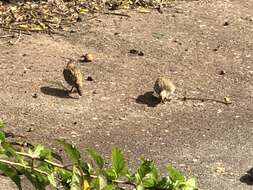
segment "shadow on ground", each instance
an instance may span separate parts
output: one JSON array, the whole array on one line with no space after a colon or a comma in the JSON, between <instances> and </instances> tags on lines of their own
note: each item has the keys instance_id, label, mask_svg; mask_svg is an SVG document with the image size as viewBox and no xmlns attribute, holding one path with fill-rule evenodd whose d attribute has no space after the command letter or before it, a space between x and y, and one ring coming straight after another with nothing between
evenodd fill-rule
<instances>
[{"instance_id":1,"label":"shadow on ground","mask_svg":"<svg viewBox=\"0 0 253 190\"><path fill-rule=\"evenodd\" d=\"M149 107L156 107L160 102L160 100L153 95L153 91L149 91L145 93L146 94L140 95L138 96L136 100L137 103L141 104L145 104Z\"/></svg>"},{"instance_id":2,"label":"shadow on ground","mask_svg":"<svg viewBox=\"0 0 253 190\"><path fill-rule=\"evenodd\" d=\"M240 180L242 183L246 183L248 185L253 185L253 168L252 168L246 172L248 173L244 175L240 178Z\"/></svg>"},{"instance_id":3,"label":"shadow on ground","mask_svg":"<svg viewBox=\"0 0 253 190\"><path fill-rule=\"evenodd\" d=\"M71 98L73 97L69 96L69 94L67 90L53 87L47 86L42 87L40 88L42 93L46 94L47 95L58 97L63 98Z\"/></svg>"}]
</instances>

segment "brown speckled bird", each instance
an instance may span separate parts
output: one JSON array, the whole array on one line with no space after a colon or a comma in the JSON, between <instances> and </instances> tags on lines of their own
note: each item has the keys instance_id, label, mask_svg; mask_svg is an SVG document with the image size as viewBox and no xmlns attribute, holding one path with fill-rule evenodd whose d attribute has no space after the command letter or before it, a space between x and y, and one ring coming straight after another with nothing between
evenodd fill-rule
<instances>
[{"instance_id":1,"label":"brown speckled bird","mask_svg":"<svg viewBox=\"0 0 253 190\"><path fill-rule=\"evenodd\" d=\"M75 65L73 61L69 61L66 67L64 68L63 72L64 78L68 84L72 86L72 87L70 91L71 93L75 87L76 88L79 95L82 96L83 77L81 72L79 68Z\"/></svg>"},{"instance_id":2,"label":"brown speckled bird","mask_svg":"<svg viewBox=\"0 0 253 190\"><path fill-rule=\"evenodd\" d=\"M165 103L166 100L168 100L170 95L173 94L176 88L174 84L172 82L168 77L159 77L156 81L154 85L154 91L159 95L159 99L160 98L162 103Z\"/></svg>"}]
</instances>

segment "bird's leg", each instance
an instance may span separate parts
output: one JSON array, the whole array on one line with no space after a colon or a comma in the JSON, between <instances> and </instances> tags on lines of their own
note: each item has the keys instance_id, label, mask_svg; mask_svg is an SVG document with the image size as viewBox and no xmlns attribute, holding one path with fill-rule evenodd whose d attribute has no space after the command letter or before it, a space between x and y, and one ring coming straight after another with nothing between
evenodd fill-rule
<instances>
[{"instance_id":1,"label":"bird's leg","mask_svg":"<svg viewBox=\"0 0 253 190\"><path fill-rule=\"evenodd\" d=\"M73 85L71 89L69 92L72 93L74 88Z\"/></svg>"},{"instance_id":2,"label":"bird's leg","mask_svg":"<svg viewBox=\"0 0 253 190\"><path fill-rule=\"evenodd\" d=\"M162 98L161 99L161 103L164 104L166 103L166 98L164 97Z\"/></svg>"}]
</instances>

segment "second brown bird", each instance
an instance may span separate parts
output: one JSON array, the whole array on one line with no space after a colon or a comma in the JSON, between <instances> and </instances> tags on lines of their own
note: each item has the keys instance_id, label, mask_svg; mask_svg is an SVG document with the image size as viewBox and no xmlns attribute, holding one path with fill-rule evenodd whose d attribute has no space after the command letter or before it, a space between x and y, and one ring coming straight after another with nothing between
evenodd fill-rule
<instances>
[{"instance_id":1,"label":"second brown bird","mask_svg":"<svg viewBox=\"0 0 253 190\"><path fill-rule=\"evenodd\" d=\"M75 65L73 61L69 61L66 67L64 68L63 73L65 81L72 87L70 91L71 93L75 87L77 91L80 96L82 96L83 77L81 72L79 68Z\"/></svg>"}]
</instances>

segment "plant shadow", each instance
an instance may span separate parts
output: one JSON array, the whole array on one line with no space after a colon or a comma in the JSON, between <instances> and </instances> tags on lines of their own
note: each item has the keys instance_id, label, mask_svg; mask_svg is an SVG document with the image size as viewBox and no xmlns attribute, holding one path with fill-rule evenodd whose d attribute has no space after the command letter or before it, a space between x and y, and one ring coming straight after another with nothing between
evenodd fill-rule
<instances>
[{"instance_id":1,"label":"plant shadow","mask_svg":"<svg viewBox=\"0 0 253 190\"><path fill-rule=\"evenodd\" d=\"M138 96L136 100L137 103L140 104L145 104L149 107L156 107L160 102L160 100L156 97L153 95L153 91L149 91L145 93L146 94L140 95Z\"/></svg>"},{"instance_id":2,"label":"plant shadow","mask_svg":"<svg viewBox=\"0 0 253 190\"><path fill-rule=\"evenodd\" d=\"M253 166L252 168L248 170L246 174L241 177L240 180L242 183L246 183L248 185L253 185Z\"/></svg>"},{"instance_id":3,"label":"plant shadow","mask_svg":"<svg viewBox=\"0 0 253 190\"><path fill-rule=\"evenodd\" d=\"M45 86L40 88L41 92L47 95L58 97L63 98L74 98L70 96L68 90L59 88L52 87L48 86Z\"/></svg>"}]
</instances>

